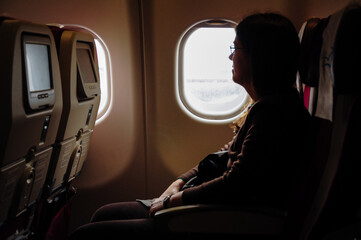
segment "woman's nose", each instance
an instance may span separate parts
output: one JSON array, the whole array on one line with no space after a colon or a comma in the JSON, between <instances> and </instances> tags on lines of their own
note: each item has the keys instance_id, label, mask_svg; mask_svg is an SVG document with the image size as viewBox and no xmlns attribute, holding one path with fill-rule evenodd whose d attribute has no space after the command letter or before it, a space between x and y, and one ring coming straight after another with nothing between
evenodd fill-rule
<instances>
[{"instance_id":1,"label":"woman's nose","mask_svg":"<svg viewBox=\"0 0 361 240\"><path fill-rule=\"evenodd\" d=\"M234 53L231 53L229 56L229 58L232 62L233 60Z\"/></svg>"}]
</instances>

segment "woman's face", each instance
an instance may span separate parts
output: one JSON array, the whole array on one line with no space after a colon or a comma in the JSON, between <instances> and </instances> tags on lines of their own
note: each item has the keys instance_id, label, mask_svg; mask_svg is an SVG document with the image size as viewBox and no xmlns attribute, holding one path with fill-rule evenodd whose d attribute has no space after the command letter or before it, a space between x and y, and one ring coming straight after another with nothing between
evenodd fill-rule
<instances>
[{"instance_id":1,"label":"woman's face","mask_svg":"<svg viewBox=\"0 0 361 240\"><path fill-rule=\"evenodd\" d=\"M249 59L246 55L244 51L243 47L238 38L239 37L236 37L234 43L234 47L235 47L234 51L229 57L229 59L233 61L233 67L232 71L233 77L233 81L238 84L239 84L247 89L247 85L249 85L252 78L251 64Z\"/></svg>"}]
</instances>

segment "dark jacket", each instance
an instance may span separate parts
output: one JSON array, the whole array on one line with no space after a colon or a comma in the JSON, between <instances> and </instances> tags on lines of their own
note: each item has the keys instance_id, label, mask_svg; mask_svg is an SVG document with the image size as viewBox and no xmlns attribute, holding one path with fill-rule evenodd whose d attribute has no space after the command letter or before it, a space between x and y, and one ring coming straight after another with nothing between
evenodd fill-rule
<instances>
[{"instance_id":1,"label":"dark jacket","mask_svg":"<svg viewBox=\"0 0 361 240\"><path fill-rule=\"evenodd\" d=\"M228 150L229 158L227 163L228 169L219 177L195 187L184 190L183 195L183 204L189 204L206 203L238 205L249 204L260 204L285 210L289 198L295 187L298 169L302 166L302 146L305 141L310 120L310 116L304 107L296 90L293 90L283 94L266 96L255 103L250 109L243 126L237 133ZM179 177L186 181L196 175L198 171L197 166Z\"/></svg>"}]
</instances>

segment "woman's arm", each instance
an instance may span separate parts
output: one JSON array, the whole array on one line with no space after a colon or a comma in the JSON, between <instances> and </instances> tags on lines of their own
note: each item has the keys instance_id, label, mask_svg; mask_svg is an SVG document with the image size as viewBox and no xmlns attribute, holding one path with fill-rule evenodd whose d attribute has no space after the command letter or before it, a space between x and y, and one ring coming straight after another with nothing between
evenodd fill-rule
<instances>
[{"instance_id":1,"label":"woman's arm","mask_svg":"<svg viewBox=\"0 0 361 240\"><path fill-rule=\"evenodd\" d=\"M158 211L164 208L163 200L168 196L171 196L168 203L167 207L172 207L179 206L183 204L182 198L183 194L183 191L180 191L187 181L196 176L197 176L198 172L198 165L191 169L187 172L183 174L166 189L161 196L154 201L151 206L150 211L150 215L152 216ZM231 145L235 138L236 137L234 137L231 142L230 142L224 146L225 147L220 150L228 150L229 146Z\"/></svg>"},{"instance_id":2,"label":"woman's arm","mask_svg":"<svg viewBox=\"0 0 361 240\"><path fill-rule=\"evenodd\" d=\"M248 120L245 124L242 134L236 135L241 138L235 142L235 151L230 153L236 158L226 173L219 177L192 188L184 190L183 197L183 204L211 203L224 202L230 202L235 201L243 196L248 196L258 185L262 181L267 181L263 178L268 165L265 161L275 155L271 153L278 149L279 139L279 131L281 122L277 116L273 116L273 110L260 106L253 106L257 108L250 111Z\"/></svg>"}]
</instances>

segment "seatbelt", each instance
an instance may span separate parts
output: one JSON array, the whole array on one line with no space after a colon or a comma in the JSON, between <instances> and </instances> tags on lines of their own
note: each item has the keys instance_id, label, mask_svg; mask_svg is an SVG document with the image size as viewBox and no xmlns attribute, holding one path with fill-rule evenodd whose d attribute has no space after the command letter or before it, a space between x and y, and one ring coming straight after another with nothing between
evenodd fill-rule
<instances>
[{"instance_id":1,"label":"seatbelt","mask_svg":"<svg viewBox=\"0 0 361 240\"><path fill-rule=\"evenodd\" d=\"M325 204L330 190L338 169L339 162L341 158L343 148L343 144L350 119L350 114L353 107L355 101L355 97L351 95L346 95L338 94L334 97L336 98L334 102L335 106L334 111L334 118L331 136L331 139L329 151L328 160L321 178L319 186L309 212L306 219L303 229L300 234L300 239L307 239L321 212Z\"/></svg>"}]
</instances>

